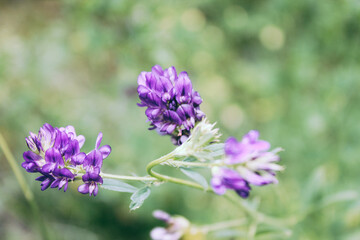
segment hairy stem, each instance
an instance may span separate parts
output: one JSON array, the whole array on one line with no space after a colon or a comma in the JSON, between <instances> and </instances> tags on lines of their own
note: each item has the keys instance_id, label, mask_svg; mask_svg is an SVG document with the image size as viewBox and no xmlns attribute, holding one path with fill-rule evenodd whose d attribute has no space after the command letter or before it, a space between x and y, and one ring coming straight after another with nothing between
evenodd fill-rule
<instances>
[{"instance_id":1,"label":"hairy stem","mask_svg":"<svg viewBox=\"0 0 360 240\"><path fill-rule=\"evenodd\" d=\"M40 213L40 211L33 194L30 188L26 182L24 177L19 168L17 163L8 146L5 139L4 138L0 132L0 146L18 182L22 190L26 200L27 200L31 208L34 215L34 218L37 220L42 238L45 240L51 239L50 235L47 229L44 221Z\"/></svg>"},{"instance_id":2,"label":"hairy stem","mask_svg":"<svg viewBox=\"0 0 360 240\"><path fill-rule=\"evenodd\" d=\"M174 160L169 160L162 164L166 164L170 166L174 166L178 167L181 166L198 167L207 167L209 168L217 166L222 166L222 164L218 163L212 163L194 162L190 162Z\"/></svg>"},{"instance_id":3,"label":"hairy stem","mask_svg":"<svg viewBox=\"0 0 360 240\"><path fill-rule=\"evenodd\" d=\"M103 171L100 175L104 178L113 179L121 180L138 181L158 181L158 179L153 177L142 177L132 176L118 175L103 173Z\"/></svg>"}]
</instances>

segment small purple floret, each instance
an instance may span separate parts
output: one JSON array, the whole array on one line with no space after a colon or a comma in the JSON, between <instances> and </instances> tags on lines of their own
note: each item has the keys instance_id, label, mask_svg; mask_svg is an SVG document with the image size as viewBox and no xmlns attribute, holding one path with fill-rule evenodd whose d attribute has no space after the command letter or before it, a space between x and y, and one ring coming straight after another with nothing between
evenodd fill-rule
<instances>
[{"instance_id":1,"label":"small purple floret","mask_svg":"<svg viewBox=\"0 0 360 240\"><path fill-rule=\"evenodd\" d=\"M196 122L200 121L205 115L200 109L200 105L202 100L198 92L193 89L191 81L186 72L182 72L178 75L174 66L164 70L159 65L155 65L150 72L141 72L138 78L138 92L141 103L137 104L141 107L147 107L145 113L151 123L150 130L155 129L162 135L166 134L172 136L172 142L176 145L181 145L189 137L191 128L194 128Z\"/></svg>"},{"instance_id":2,"label":"small purple floret","mask_svg":"<svg viewBox=\"0 0 360 240\"><path fill-rule=\"evenodd\" d=\"M153 216L158 219L163 221L167 224L167 228L161 227L157 227L153 229L150 233L150 235L151 239L156 240L179 240L189 228L190 224L188 220L183 217L179 216L175 217L170 216L169 214L160 210L157 210L153 212Z\"/></svg>"},{"instance_id":3,"label":"small purple floret","mask_svg":"<svg viewBox=\"0 0 360 240\"><path fill-rule=\"evenodd\" d=\"M247 198L251 189L247 181L244 180L237 171L231 169L225 168L217 168L219 169L215 169L211 183L213 189L216 194L221 195L225 194L225 193L227 189L231 189L236 191L238 195L244 198Z\"/></svg>"},{"instance_id":4,"label":"small purple floret","mask_svg":"<svg viewBox=\"0 0 360 240\"><path fill-rule=\"evenodd\" d=\"M221 195L225 193L227 189L235 190L240 196L244 198L248 197L250 189L250 184L260 186L278 182L275 176L275 172L283 169L281 166L274 163L280 160L277 154L279 150L271 151L267 151L270 149L270 145L267 141L259 140L259 131L252 130L244 136L241 141L238 141L233 137L228 138L224 148L226 157L224 163L228 166L225 168L218 168L213 170L213 177L211 181L214 192Z\"/></svg>"},{"instance_id":5,"label":"small purple floret","mask_svg":"<svg viewBox=\"0 0 360 240\"><path fill-rule=\"evenodd\" d=\"M25 139L30 151L24 152L23 157L25 161L22 163L22 167L28 172L38 172L42 175L35 180L41 181L41 190L43 191L50 187L55 188L67 190L69 181L74 181L76 176L80 173L85 172L82 178L84 184L79 187L79 192L96 196L98 192L98 184L102 184L102 179L100 175L103 160L111 153L111 147L108 145L100 146L102 138L102 133L99 133L94 150L87 154L80 151L86 139L81 135L77 136L74 127L70 126L63 128L55 128L46 123L40 129L38 135L31 132L29 136Z\"/></svg>"}]
</instances>

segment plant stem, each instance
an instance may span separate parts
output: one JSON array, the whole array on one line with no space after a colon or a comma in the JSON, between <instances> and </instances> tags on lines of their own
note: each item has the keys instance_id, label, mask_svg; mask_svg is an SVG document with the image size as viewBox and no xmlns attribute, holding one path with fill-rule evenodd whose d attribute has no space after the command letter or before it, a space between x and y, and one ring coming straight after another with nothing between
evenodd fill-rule
<instances>
[{"instance_id":1,"label":"plant stem","mask_svg":"<svg viewBox=\"0 0 360 240\"><path fill-rule=\"evenodd\" d=\"M104 178L113 179L123 180L136 181L158 181L158 179L153 177L142 177L132 176L118 175L103 173L103 171L100 175Z\"/></svg>"},{"instance_id":2,"label":"plant stem","mask_svg":"<svg viewBox=\"0 0 360 240\"><path fill-rule=\"evenodd\" d=\"M229 228L238 227L243 225L247 222L246 219L237 219L228 221L220 222L214 224L201 226L201 230L205 233L212 232L212 231L216 231Z\"/></svg>"},{"instance_id":3,"label":"plant stem","mask_svg":"<svg viewBox=\"0 0 360 240\"><path fill-rule=\"evenodd\" d=\"M40 211L33 194L30 188L26 182L24 177L19 168L17 163L8 146L5 139L4 138L0 132L0 146L18 182L22 190L26 200L27 200L38 223L41 235L44 240L51 239L49 233L46 228L45 223L40 213Z\"/></svg>"},{"instance_id":4,"label":"plant stem","mask_svg":"<svg viewBox=\"0 0 360 240\"><path fill-rule=\"evenodd\" d=\"M151 162L147 165L146 169L149 175L156 178L161 181L170 182L178 184L183 185L202 190L206 191L210 191L206 189L205 189L200 185L193 182L177 178L172 177L158 173L151 169L154 168L156 166L173 158L175 154L174 151L168 154L161 157Z\"/></svg>"},{"instance_id":5,"label":"plant stem","mask_svg":"<svg viewBox=\"0 0 360 240\"><path fill-rule=\"evenodd\" d=\"M187 186L205 191L214 193L212 189L205 189L200 185L196 183L189 181L177 178L172 177L155 172L153 169L156 166L169 161L169 164L174 163L174 165L179 164L197 166L208 166L210 165L205 163L189 162L185 162L170 160L174 158L176 149L172 152L159 158L151 162L147 165L146 169L149 175L161 181L174 183ZM223 196L234 204L239 207L258 223L265 223L269 225L283 227L283 226L292 225L293 223L292 219L279 219L268 216L258 212L256 210L252 209L245 204L242 200L238 199L234 199L233 195L227 194Z\"/></svg>"},{"instance_id":6,"label":"plant stem","mask_svg":"<svg viewBox=\"0 0 360 240\"><path fill-rule=\"evenodd\" d=\"M193 162L180 161L174 160L169 160L166 162L162 164L166 164L170 166L176 166L176 167L180 166L184 166L201 167L207 167L209 168L217 166L221 166L223 164L215 163L211 163Z\"/></svg>"}]
</instances>

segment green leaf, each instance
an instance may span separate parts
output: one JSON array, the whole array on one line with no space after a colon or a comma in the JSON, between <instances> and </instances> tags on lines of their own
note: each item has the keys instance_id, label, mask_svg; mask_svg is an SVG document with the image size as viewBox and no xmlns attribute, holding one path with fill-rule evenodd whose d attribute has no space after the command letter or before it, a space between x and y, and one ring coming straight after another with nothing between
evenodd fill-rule
<instances>
[{"instance_id":1,"label":"green leaf","mask_svg":"<svg viewBox=\"0 0 360 240\"><path fill-rule=\"evenodd\" d=\"M137 188L120 180L108 179L104 178L103 183L101 186L103 188L109 190L120 192L124 192L133 193L137 191L139 189Z\"/></svg>"},{"instance_id":2,"label":"green leaf","mask_svg":"<svg viewBox=\"0 0 360 240\"><path fill-rule=\"evenodd\" d=\"M224 148L224 145L226 144L222 143L213 143L215 144L211 144L205 147L204 149L214 152L220 151L222 150L223 152Z\"/></svg>"},{"instance_id":3,"label":"green leaf","mask_svg":"<svg viewBox=\"0 0 360 240\"><path fill-rule=\"evenodd\" d=\"M150 188L147 186L144 187L139 189L129 198L133 201L130 204L130 210L135 210L139 208L140 208L143 203L149 196L151 192Z\"/></svg>"},{"instance_id":4,"label":"green leaf","mask_svg":"<svg viewBox=\"0 0 360 240\"><path fill-rule=\"evenodd\" d=\"M189 168L181 167L180 166L180 170L186 175L190 178L192 179L201 185L205 190L208 189L208 184L206 179L199 173Z\"/></svg>"},{"instance_id":5,"label":"green leaf","mask_svg":"<svg viewBox=\"0 0 360 240\"><path fill-rule=\"evenodd\" d=\"M195 162L197 159L195 157L191 156L187 157L182 161L187 162Z\"/></svg>"}]
</instances>

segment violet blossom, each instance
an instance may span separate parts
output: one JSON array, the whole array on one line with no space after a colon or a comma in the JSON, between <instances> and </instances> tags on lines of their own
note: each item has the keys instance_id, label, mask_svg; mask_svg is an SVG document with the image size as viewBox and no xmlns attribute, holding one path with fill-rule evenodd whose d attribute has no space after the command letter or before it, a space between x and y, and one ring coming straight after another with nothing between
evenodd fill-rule
<instances>
[{"instance_id":1,"label":"violet blossom","mask_svg":"<svg viewBox=\"0 0 360 240\"><path fill-rule=\"evenodd\" d=\"M172 217L167 213L160 210L157 210L153 212L153 216L158 219L165 222L168 226L166 228L162 227L157 227L153 229L150 233L150 237L154 240L178 240L188 231L190 227L190 223L188 220L181 216Z\"/></svg>"},{"instance_id":2,"label":"violet blossom","mask_svg":"<svg viewBox=\"0 0 360 240\"><path fill-rule=\"evenodd\" d=\"M79 187L78 191L82 193L88 193L95 196L98 192L98 184L102 184L102 179L100 175L100 171L102 166L102 162L111 152L111 147L107 145L100 147L102 137L102 133L100 132L97 139L94 150L87 154L80 151L86 139L81 135L77 135L73 126L68 126L64 128L55 128L46 122L40 129L38 135L31 132L26 141L29 151L24 152L23 157L25 161L22 163L22 167L28 172L34 173L38 172L42 175L35 180L41 181L41 190L43 191L50 187L55 188L67 190L69 182L73 182L78 174L83 174L82 179L85 183Z\"/></svg>"},{"instance_id":3,"label":"violet blossom","mask_svg":"<svg viewBox=\"0 0 360 240\"><path fill-rule=\"evenodd\" d=\"M213 177L211 182L214 192L221 195L225 193L227 189L234 189L240 196L244 198L248 197L250 189L250 184L260 186L278 182L275 176L277 171L283 170L283 167L275 163L280 160L279 156L276 154L282 149L278 148L272 151L269 151L271 145L267 141L259 140L259 132L255 130L252 130L244 136L241 141L237 141L234 137L229 137L225 143L224 152L225 150L225 157L224 164L226 167L213 169Z\"/></svg>"},{"instance_id":4,"label":"violet blossom","mask_svg":"<svg viewBox=\"0 0 360 240\"><path fill-rule=\"evenodd\" d=\"M202 119L205 115L200 109L200 104L202 103L202 99L199 94L193 89L191 81L186 72L182 72L178 75L174 66L164 70L159 65L155 65L150 72L141 72L138 78L138 89L137 89L141 102L138 106L147 108L145 112L151 125L150 130L155 129L162 135L170 135L174 144L176 145L180 145L186 141L190 134L190 130L194 127L196 123Z\"/></svg>"},{"instance_id":5,"label":"violet blossom","mask_svg":"<svg viewBox=\"0 0 360 240\"><path fill-rule=\"evenodd\" d=\"M103 161L111 152L111 148L108 144L101 147L100 146L102 139L102 133L100 132L96 140L95 149L85 156L85 158L83 162L83 166L86 171L85 175L81 176L84 183L77 188L80 193L92 195L96 196L98 192L98 184L102 184L103 180L100 174L100 170L102 166Z\"/></svg>"}]
</instances>

